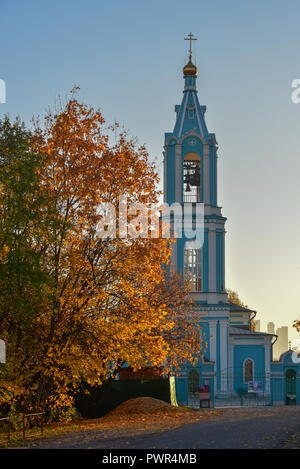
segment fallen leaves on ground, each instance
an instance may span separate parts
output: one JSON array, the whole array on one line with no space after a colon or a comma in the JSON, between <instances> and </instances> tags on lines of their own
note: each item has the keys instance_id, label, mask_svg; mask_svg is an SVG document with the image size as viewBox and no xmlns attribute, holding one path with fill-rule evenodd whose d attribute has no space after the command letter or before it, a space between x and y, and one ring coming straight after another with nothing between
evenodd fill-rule
<instances>
[{"instance_id":1,"label":"fallen leaves on ground","mask_svg":"<svg viewBox=\"0 0 300 469\"><path fill-rule=\"evenodd\" d=\"M102 418L83 421L80 425L80 430L104 430L103 437L108 438L121 437L131 435L154 433L176 428L182 425L213 417L221 414L221 411L211 410L196 409L185 407L176 407L158 399L147 397L140 397L126 401Z\"/></svg>"},{"instance_id":2,"label":"fallen leaves on ground","mask_svg":"<svg viewBox=\"0 0 300 469\"><path fill-rule=\"evenodd\" d=\"M210 418L221 414L221 411L176 407L171 405L163 401L148 397L140 397L142 398L131 399L120 405L106 416L99 420L103 429L104 427L114 428L117 432L121 433L124 427L127 435L129 430L131 434L152 433L173 429L185 424L199 421L203 419Z\"/></svg>"},{"instance_id":3,"label":"fallen leaves on ground","mask_svg":"<svg viewBox=\"0 0 300 469\"><path fill-rule=\"evenodd\" d=\"M84 432L87 436L91 437L91 432L98 438L121 438L138 435L157 433L176 428L189 423L195 422L220 415L223 412L209 409L197 409L185 407L176 407L160 400L148 397L141 397L126 401L105 416L100 418L77 421L69 424L51 424L44 429L44 437L59 437L64 435L69 438L75 437L78 432ZM40 438L36 433L32 439ZM83 439L86 436L81 434Z\"/></svg>"}]
</instances>

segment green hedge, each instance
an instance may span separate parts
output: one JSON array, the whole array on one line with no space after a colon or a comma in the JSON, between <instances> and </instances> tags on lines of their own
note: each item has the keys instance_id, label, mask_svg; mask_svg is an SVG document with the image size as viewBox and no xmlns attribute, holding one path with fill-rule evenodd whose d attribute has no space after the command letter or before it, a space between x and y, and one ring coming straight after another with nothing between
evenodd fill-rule
<instances>
[{"instance_id":1,"label":"green hedge","mask_svg":"<svg viewBox=\"0 0 300 469\"><path fill-rule=\"evenodd\" d=\"M129 399L139 397L153 397L170 403L170 391L169 378L164 379L151 379L114 381L111 383L108 391L105 390L106 386L105 384L100 387L89 387L88 385L84 384L80 393L76 394L75 401L76 410L85 418L97 418L102 416L109 412L123 402ZM104 401L102 398L105 392L107 393ZM89 391L89 395L84 393L85 389Z\"/></svg>"}]
</instances>

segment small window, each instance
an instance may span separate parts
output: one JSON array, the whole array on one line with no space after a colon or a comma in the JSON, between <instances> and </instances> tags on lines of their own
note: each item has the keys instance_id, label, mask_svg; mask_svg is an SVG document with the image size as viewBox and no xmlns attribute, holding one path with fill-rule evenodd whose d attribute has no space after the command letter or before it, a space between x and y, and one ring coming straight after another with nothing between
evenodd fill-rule
<instances>
[{"instance_id":1,"label":"small window","mask_svg":"<svg viewBox=\"0 0 300 469\"><path fill-rule=\"evenodd\" d=\"M194 107L190 107L187 109L188 119L194 119L195 115L195 111Z\"/></svg>"},{"instance_id":2,"label":"small window","mask_svg":"<svg viewBox=\"0 0 300 469\"><path fill-rule=\"evenodd\" d=\"M252 359L249 358L244 361L244 383L248 383L249 381L253 381L254 377L254 363Z\"/></svg>"}]
</instances>

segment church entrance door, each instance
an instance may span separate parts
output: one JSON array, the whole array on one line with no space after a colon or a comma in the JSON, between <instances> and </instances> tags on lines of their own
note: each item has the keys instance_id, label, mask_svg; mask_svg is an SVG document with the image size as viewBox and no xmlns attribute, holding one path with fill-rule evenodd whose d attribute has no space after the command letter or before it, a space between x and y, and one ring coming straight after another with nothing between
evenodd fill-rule
<instances>
[{"instance_id":1,"label":"church entrance door","mask_svg":"<svg viewBox=\"0 0 300 469\"><path fill-rule=\"evenodd\" d=\"M286 371L286 405L296 405L296 372L294 369L290 369Z\"/></svg>"},{"instance_id":2,"label":"church entrance door","mask_svg":"<svg viewBox=\"0 0 300 469\"><path fill-rule=\"evenodd\" d=\"M200 376L198 371L194 369L189 371L188 378L188 405L190 406L194 406L198 407L199 405L199 384Z\"/></svg>"}]
</instances>

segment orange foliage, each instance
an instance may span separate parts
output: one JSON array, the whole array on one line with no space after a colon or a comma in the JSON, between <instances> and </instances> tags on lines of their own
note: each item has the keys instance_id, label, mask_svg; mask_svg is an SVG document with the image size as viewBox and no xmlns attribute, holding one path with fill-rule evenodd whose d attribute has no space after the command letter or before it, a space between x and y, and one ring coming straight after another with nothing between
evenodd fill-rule
<instances>
[{"instance_id":1,"label":"orange foliage","mask_svg":"<svg viewBox=\"0 0 300 469\"><path fill-rule=\"evenodd\" d=\"M43 128L36 127L31 143L33 149L43 156L43 165L39 170L41 185L51 199L51 204L44 208L48 228L31 242L43 255L43 268L52 279L45 288L43 304L29 333L34 337L34 347L21 356L15 367L15 377L32 392L39 403L47 403L54 409L68 407L72 402L67 386L76 385L83 377L91 384L101 384L110 374L115 375L125 362L135 370L147 365L161 367L167 372L188 360L193 362L201 353L203 348L197 314L188 296L189 290L176 275L166 273L171 253L171 241L166 239L142 239L100 238L95 228L103 216L98 206L106 202L117 203L119 195L127 195L129 202L156 203L159 196L157 188L158 175L144 146L136 147L135 141L115 127L116 141L113 146L103 130L104 120L100 112L78 102L73 93L65 107L55 114L48 112Z\"/></svg>"}]
</instances>

